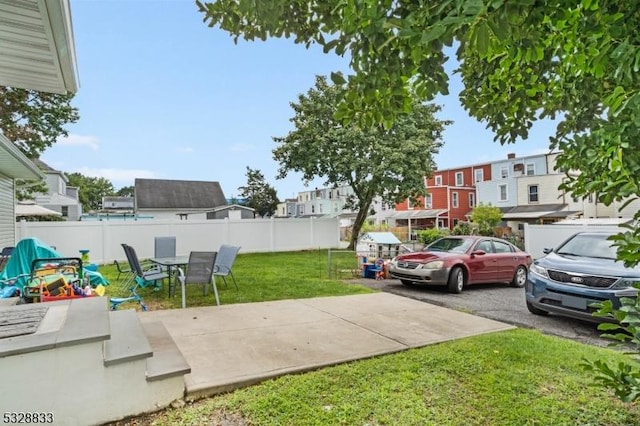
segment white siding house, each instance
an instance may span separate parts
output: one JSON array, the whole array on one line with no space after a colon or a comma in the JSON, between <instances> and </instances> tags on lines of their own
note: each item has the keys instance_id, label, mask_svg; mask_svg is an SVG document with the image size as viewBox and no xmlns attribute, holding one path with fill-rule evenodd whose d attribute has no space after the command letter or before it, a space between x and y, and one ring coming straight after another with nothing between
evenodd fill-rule
<instances>
[{"instance_id":1,"label":"white siding house","mask_svg":"<svg viewBox=\"0 0 640 426\"><path fill-rule=\"evenodd\" d=\"M15 179L37 180L45 178L44 176L34 163L29 160L16 146L0 133L0 249L7 246L15 246Z\"/></svg>"},{"instance_id":2,"label":"white siding house","mask_svg":"<svg viewBox=\"0 0 640 426\"><path fill-rule=\"evenodd\" d=\"M75 221L79 220L82 215L83 210L79 198L78 188L74 187L68 186L68 179L64 172L52 168L40 160L36 160L36 162L45 173L45 180L47 188L47 193L35 195L34 200L37 204L51 210L61 213L62 216L68 220Z\"/></svg>"},{"instance_id":3,"label":"white siding house","mask_svg":"<svg viewBox=\"0 0 640 426\"><path fill-rule=\"evenodd\" d=\"M71 21L69 0L44 1L14 2L11 6L3 9L0 25L0 43L2 50L0 57L0 86L5 86L56 93L76 92L77 88L75 51ZM0 128L0 247L15 245L15 179L39 180L45 177L35 165L29 160L7 139L3 136Z\"/></svg>"}]
</instances>

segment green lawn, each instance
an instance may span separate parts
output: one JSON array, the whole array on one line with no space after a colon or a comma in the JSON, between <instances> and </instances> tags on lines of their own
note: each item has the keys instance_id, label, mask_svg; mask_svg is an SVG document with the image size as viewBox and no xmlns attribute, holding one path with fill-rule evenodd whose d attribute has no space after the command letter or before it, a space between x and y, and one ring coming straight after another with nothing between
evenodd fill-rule
<instances>
[{"instance_id":1,"label":"green lawn","mask_svg":"<svg viewBox=\"0 0 640 426\"><path fill-rule=\"evenodd\" d=\"M582 370L578 363L583 357L607 359L613 362L624 358L620 353L542 334L532 330L520 329L483 335L355 362L300 375L289 375L231 393L210 398L136 419L136 424L175 425L221 424L220 419L243 420L252 425L543 425L640 425L640 410L638 405L621 403L609 393L592 386L592 378Z\"/></svg>"},{"instance_id":2,"label":"green lawn","mask_svg":"<svg viewBox=\"0 0 640 426\"><path fill-rule=\"evenodd\" d=\"M578 366L582 359L604 359L614 363L628 358L619 352L544 335L534 330L519 329L473 337L323 369L309 373L286 376L233 392L137 418L131 424L142 424L316 425L640 425L640 408L635 404L622 404L609 392L594 386L592 377ZM332 253L332 263L328 264L326 250L304 252L240 254L234 268L240 289L219 283L222 304L372 292L369 288L330 278L336 275L333 271L353 268L353 253ZM179 297L169 299L165 287L159 291L144 289L140 292L152 309L177 308L180 302ZM203 297L199 286L189 290L188 306L213 305L213 296ZM101 266L100 271L112 282L107 291L114 292L118 288L114 266Z\"/></svg>"},{"instance_id":3,"label":"green lawn","mask_svg":"<svg viewBox=\"0 0 640 426\"><path fill-rule=\"evenodd\" d=\"M235 288L232 281L228 278L229 286L226 288L221 278L217 279L221 304L242 303L275 300L369 293L374 291L366 287L354 284L345 284L340 278L350 278L358 264L354 252L338 251L332 253L330 262L326 249L309 251L274 253L251 253L238 255L233 270L239 289ZM151 310L179 308L181 303L179 289L174 298L169 298L166 281L160 290L156 291L150 288L137 291ZM126 295L127 291L120 286L123 279L117 281L117 271L114 265L102 265L99 270L110 282L107 291L107 295ZM206 298L202 294L202 287L197 285L187 287L187 307L216 305L212 292ZM136 307L132 305L124 307Z\"/></svg>"}]
</instances>

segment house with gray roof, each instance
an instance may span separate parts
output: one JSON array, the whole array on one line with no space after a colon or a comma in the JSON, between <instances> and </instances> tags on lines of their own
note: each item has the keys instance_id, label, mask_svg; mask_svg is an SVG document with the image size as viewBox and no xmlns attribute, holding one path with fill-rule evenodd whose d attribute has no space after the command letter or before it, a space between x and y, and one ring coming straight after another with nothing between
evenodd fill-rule
<instances>
[{"instance_id":1,"label":"house with gray roof","mask_svg":"<svg viewBox=\"0 0 640 426\"><path fill-rule=\"evenodd\" d=\"M227 218L232 219L254 219L256 215L255 209L245 206L238 204L229 204L227 205L214 208L214 209L206 214L206 219L223 219Z\"/></svg>"},{"instance_id":2,"label":"house with gray roof","mask_svg":"<svg viewBox=\"0 0 640 426\"><path fill-rule=\"evenodd\" d=\"M207 181L174 180L156 179L148 179L136 178L134 185L134 208L137 215L152 216L156 219L176 219L180 220L195 219L207 219L207 213L214 212L221 207L227 205L227 201L221 188L219 182Z\"/></svg>"}]
</instances>

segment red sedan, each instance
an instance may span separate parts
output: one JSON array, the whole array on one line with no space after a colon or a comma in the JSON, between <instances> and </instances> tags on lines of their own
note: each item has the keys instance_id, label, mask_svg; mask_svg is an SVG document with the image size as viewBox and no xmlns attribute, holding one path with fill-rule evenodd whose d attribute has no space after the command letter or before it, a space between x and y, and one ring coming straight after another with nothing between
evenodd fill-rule
<instances>
[{"instance_id":1,"label":"red sedan","mask_svg":"<svg viewBox=\"0 0 640 426\"><path fill-rule=\"evenodd\" d=\"M449 291L453 293L460 293L466 285L503 282L508 283L515 287L523 287L526 282L529 267L533 261L531 255L519 249L505 240L498 238L479 236L450 236L438 240L425 247L422 251L400 255L392 260L389 270L392 277L400 279L403 284L410 285L416 284L439 285L446 285Z\"/></svg>"}]
</instances>

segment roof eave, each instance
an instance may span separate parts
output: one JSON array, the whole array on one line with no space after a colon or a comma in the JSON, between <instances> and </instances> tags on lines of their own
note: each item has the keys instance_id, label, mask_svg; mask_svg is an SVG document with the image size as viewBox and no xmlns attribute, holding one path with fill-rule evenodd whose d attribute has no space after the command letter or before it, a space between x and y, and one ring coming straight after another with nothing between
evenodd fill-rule
<instances>
[{"instance_id":1,"label":"roof eave","mask_svg":"<svg viewBox=\"0 0 640 426\"><path fill-rule=\"evenodd\" d=\"M0 85L18 88L54 93L74 93L78 90L77 69L70 7L69 0L35 0L20 2L9 0L0 0L0 4L5 22L0 25L0 45L2 49L2 57L0 61Z\"/></svg>"},{"instance_id":2,"label":"roof eave","mask_svg":"<svg viewBox=\"0 0 640 426\"><path fill-rule=\"evenodd\" d=\"M10 178L16 179L35 180L39 180L44 179L44 173L30 160L11 142L3 135L0 132L0 173Z\"/></svg>"}]
</instances>

